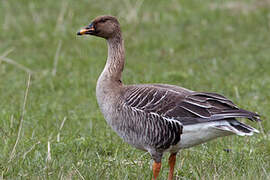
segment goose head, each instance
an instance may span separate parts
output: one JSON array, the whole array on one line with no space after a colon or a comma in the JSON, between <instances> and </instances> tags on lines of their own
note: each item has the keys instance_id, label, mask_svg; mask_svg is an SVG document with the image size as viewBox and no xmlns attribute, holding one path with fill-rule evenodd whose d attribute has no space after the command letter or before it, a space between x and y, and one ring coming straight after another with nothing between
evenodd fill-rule
<instances>
[{"instance_id":1,"label":"goose head","mask_svg":"<svg viewBox=\"0 0 270 180\"><path fill-rule=\"evenodd\" d=\"M106 16L99 16L94 19L88 26L82 29L78 32L77 31L77 35L92 35L100 37L107 39L111 38L115 36L120 33L120 25L116 17L112 16L104 15Z\"/></svg>"}]
</instances>

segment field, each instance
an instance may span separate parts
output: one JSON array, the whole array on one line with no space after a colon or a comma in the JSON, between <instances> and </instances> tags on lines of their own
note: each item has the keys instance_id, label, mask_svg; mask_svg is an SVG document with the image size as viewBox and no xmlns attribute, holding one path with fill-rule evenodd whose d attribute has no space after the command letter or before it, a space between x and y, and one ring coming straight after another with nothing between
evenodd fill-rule
<instances>
[{"instance_id":1,"label":"field","mask_svg":"<svg viewBox=\"0 0 270 180\"><path fill-rule=\"evenodd\" d=\"M270 106L270 2L266 0L213 1L177 0L166 1L136 0L138 1L124 0L99 1L83 0L79 1L63 0L54 1L2 0L0 4L0 155L0 179L128 179L152 179L151 160L149 154L135 149L122 141L106 123L97 105L95 94L96 81L104 66L107 55L107 45L103 39L85 36L81 37L76 36L76 31L88 24L94 17L104 14L111 14L118 17L122 26L126 49L126 63L123 79L124 84L143 83L163 83L174 84L198 91L218 92L233 100L239 107L260 113L263 123L254 123L243 120L262 132L251 137L241 137L233 136L219 139L182 151L178 154L175 175L177 179L270 179ZM166 179L169 169L167 164L168 154L163 157L163 166L159 179Z\"/></svg>"}]
</instances>

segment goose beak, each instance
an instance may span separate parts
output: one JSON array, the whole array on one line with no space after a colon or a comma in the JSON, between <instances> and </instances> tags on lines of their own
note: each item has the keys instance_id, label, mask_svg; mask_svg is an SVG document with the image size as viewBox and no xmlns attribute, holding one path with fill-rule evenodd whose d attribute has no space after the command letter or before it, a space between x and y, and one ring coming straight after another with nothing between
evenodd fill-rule
<instances>
[{"instance_id":1,"label":"goose beak","mask_svg":"<svg viewBox=\"0 0 270 180\"><path fill-rule=\"evenodd\" d=\"M90 34L88 35L94 34L95 30L94 25L93 27L93 23L91 23L91 24L83 29L82 29L76 33L78 34L76 35L81 35Z\"/></svg>"}]
</instances>

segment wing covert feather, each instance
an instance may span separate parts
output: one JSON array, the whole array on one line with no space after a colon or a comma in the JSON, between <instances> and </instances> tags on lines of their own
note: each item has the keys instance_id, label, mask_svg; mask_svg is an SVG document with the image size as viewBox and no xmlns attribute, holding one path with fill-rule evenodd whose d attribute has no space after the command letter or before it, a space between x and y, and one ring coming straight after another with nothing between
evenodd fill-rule
<instances>
[{"instance_id":1,"label":"wing covert feather","mask_svg":"<svg viewBox=\"0 0 270 180\"><path fill-rule=\"evenodd\" d=\"M125 105L133 107L141 110L147 113L155 113L163 117L170 118L179 121L184 124L191 124L219 120L223 120L229 118L245 117L255 121L259 120L259 116L255 113L250 112L239 108L230 100L223 96L215 93L197 92L190 91L186 89L175 86L165 85L161 84L161 85L156 84L154 85L144 85L128 86L123 94L125 102Z\"/></svg>"}]
</instances>

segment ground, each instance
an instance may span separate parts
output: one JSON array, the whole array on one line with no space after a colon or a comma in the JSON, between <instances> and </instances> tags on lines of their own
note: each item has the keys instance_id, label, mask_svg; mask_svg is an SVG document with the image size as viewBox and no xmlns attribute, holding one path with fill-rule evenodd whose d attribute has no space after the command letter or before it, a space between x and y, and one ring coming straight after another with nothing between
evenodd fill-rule
<instances>
[{"instance_id":1,"label":"ground","mask_svg":"<svg viewBox=\"0 0 270 180\"><path fill-rule=\"evenodd\" d=\"M106 123L98 108L95 96L95 87L97 79L103 68L107 54L106 42L99 38L85 36L81 37L76 36L76 31L90 23L91 19L101 14L111 14L117 16L121 24L125 41L127 61L122 81L127 84L140 83L163 83L174 84L198 91L207 91L220 93L231 99L240 107L261 114L262 123L248 123L262 132L251 137L241 137L233 136L220 139L182 151L177 157L175 176L180 179L270 179L270 88L270 53L269 49L270 39L269 33L270 25L270 2L266 0L212 1L182 0L161 1L141 0L81 1L61 0L57 1L3 0L0 4L0 134L0 179L150 179L152 175L150 165L150 156L146 153L135 149L122 141ZM163 157L163 167L159 179L166 179L169 169L167 163L168 153Z\"/></svg>"}]
</instances>

